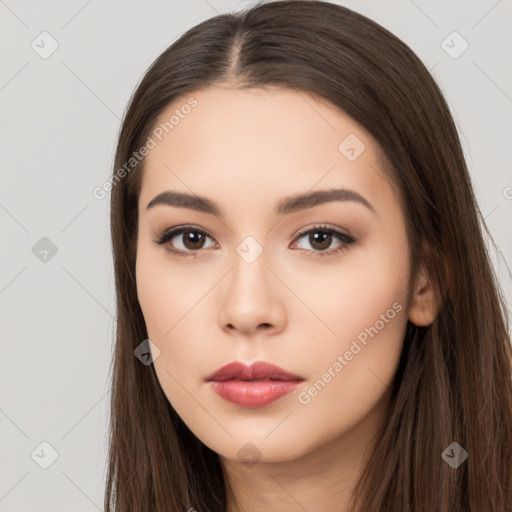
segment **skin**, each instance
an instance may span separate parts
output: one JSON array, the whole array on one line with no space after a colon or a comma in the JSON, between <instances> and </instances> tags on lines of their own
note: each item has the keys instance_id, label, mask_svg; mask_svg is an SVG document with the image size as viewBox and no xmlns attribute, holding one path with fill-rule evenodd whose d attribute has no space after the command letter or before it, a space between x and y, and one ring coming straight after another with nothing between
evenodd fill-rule
<instances>
[{"instance_id":1,"label":"skin","mask_svg":"<svg viewBox=\"0 0 512 512\"><path fill-rule=\"evenodd\" d=\"M199 104L147 155L140 194L136 273L138 296L150 339L161 351L154 361L156 373L168 400L195 435L220 456L222 467L240 507L229 497L228 512L249 511L344 510L388 403L389 385L397 368L407 320L422 326L431 323L435 316L432 293L423 270L414 281L414 295L408 298L409 274L409 246L397 192L380 168L376 143L365 130L327 100L302 92L274 88L238 90L233 86L217 84L192 94ZM233 405L214 393L204 377L231 361L268 361L305 378L295 391L262 408L250 409ZM289 195L333 188L349 188L360 194L374 207L374 212L355 201L334 201L286 215L275 216L274 205ZM355 356L306 404L298 399L349 349L360 333L377 322L395 303L402 307ZM194 257L177 257L153 241L169 228L190 224L209 234ZM151 199L167 189L209 197L221 207L225 217L163 204L145 210ZM335 254L322 256L317 253L337 249L341 244L334 236L324 249L302 233L323 224L351 234L357 241ZM339 143L353 133L365 144L365 150L352 162L338 150ZM246 236L252 236L264 252L249 265L235 250ZM162 113L158 122L165 122L190 96L179 98ZM169 241L178 250L195 252L182 234ZM249 455L250 465L241 461L241 455Z\"/></svg>"}]
</instances>

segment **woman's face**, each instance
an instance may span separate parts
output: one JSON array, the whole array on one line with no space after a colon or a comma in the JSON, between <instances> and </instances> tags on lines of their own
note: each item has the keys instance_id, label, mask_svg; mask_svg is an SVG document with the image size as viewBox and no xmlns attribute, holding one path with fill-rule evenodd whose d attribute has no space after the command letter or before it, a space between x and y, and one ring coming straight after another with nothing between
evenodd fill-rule
<instances>
[{"instance_id":1,"label":"woman's face","mask_svg":"<svg viewBox=\"0 0 512 512\"><path fill-rule=\"evenodd\" d=\"M169 402L194 434L209 447L227 459L275 462L295 459L346 436L363 435L371 421L375 426L388 398L389 385L397 367L408 316L409 255L404 220L396 193L381 170L375 141L358 124L328 102L306 93L275 88L242 90L213 86L173 102L156 123L172 121L152 139L156 144L146 158L139 203L136 279L139 299L151 342L161 351L153 353L156 373ZM248 366L257 361L269 362L296 377L271 374L235 375L223 383L208 381L207 377L228 363L239 362ZM170 229L187 226L187 231L171 235L164 244L155 243ZM186 194L179 205L169 194ZM151 204L154 198L165 192L170 196ZM329 196L318 193L339 190Z\"/></svg>"}]
</instances>

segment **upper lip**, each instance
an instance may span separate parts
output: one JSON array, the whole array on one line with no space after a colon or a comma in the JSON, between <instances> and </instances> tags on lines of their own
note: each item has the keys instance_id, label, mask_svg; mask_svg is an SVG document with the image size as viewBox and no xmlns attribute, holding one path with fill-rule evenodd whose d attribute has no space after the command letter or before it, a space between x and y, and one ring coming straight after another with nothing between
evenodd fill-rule
<instances>
[{"instance_id":1,"label":"upper lip","mask_svg":"<svg viewBox=\"0 0 512 512\"><path fill-rule=\"evenodd\" d=\"M206 377L206 381L224 381L236 379L245 381L270 379L288 381L295 381L304 380L302 377L288 372L278 366L265 362L256 362L248 366L240 362L232 362L220 368Z\"/></svg>"}]
</instances>

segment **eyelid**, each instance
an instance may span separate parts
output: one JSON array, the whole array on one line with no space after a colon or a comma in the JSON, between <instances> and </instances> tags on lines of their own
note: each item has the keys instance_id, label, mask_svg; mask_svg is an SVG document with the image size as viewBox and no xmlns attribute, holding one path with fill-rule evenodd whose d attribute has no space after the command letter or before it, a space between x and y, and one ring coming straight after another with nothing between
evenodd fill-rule
<instances>
[{"instance_id":1,"label":"eyelid","mask_svg":"<svg viewBox=\"0 0 512 512\"><path fill-rule=\"evenodd\" d=\"M334 233L338 233L343 235L350 239L355 240L355 238L346 230L337 226L326 224L328 223L323 223L313 223L301 229L293 235L294 239L310 232L311 231L316 230L320 231L321 230Z\"/></svg>"}]
</instances>

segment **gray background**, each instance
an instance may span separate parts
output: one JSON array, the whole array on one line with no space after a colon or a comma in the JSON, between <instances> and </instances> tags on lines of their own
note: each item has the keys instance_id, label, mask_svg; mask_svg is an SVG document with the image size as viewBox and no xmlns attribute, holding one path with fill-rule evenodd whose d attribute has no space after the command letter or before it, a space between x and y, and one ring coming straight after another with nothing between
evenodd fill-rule
<instances>
[{"instance_id":1,"label":"gray background","mask_svg":"<svg viewBox=\"0 0 512 512\"><path fill-rule=\"evenodd\" d=\"M185 30L211 16L252 3L223 0L163 1L25 1L0 1L1 67L0 71L1 139L0 210L1 241L0 256L0 378L0 511L103 511L108 401L108 376L114 329L114 293L108 222L109 199L96 200L91 193L110 176L120 119L133 90L150 63ZM376 20L409 44L433 73L445 93L457 123L482 211L502 256L490 250L509 303L512 295L505 260L510 267L512 251L512 150L512 34L512 1L402 1L345 1L341 3ZM31 48L32 41L42 46L40 34L46 30L60 46L45 60ZM447 36L456 30L470 46L457 58L450 57L462 49L463 40ZM51 449L41 442L48 442L59 455L47 469L40 467L53 461ZM48 238L57 250L56 254L40 252L49 245Z\"/></svg>"}]
</instances>

